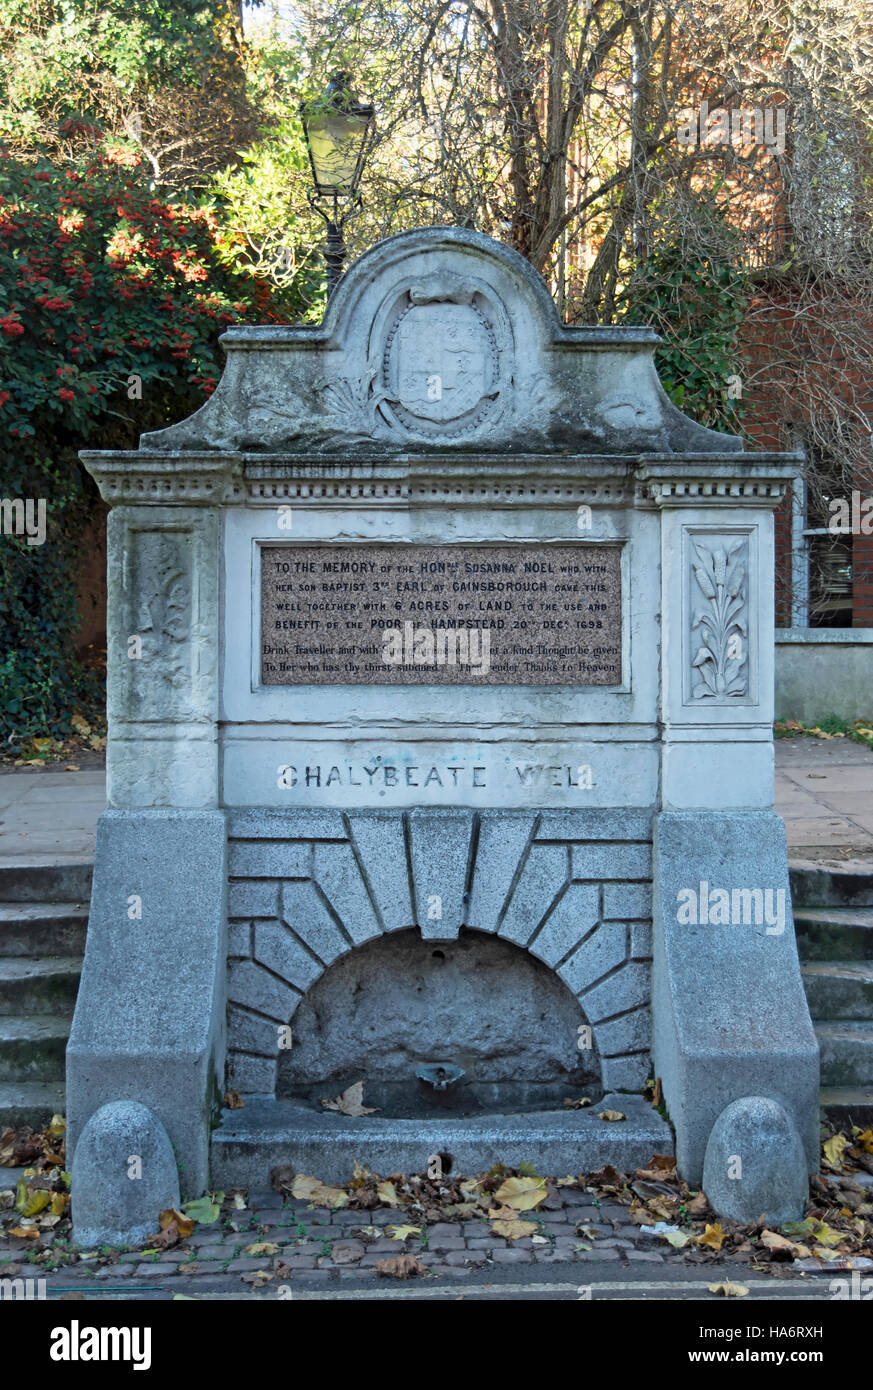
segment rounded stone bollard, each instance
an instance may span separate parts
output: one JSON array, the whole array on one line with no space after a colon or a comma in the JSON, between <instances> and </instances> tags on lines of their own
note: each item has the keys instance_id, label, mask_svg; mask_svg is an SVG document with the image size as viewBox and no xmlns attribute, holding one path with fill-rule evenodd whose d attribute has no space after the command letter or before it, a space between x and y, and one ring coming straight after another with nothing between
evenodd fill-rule
<instances>
[{"instance_id":1,"label":"rounded stone bollard","mask_svg":"<svg viewBox=\"0 0 873 1390\"><path fill-rule=\"evenodd\" d=\"M730 1103L718 1117L709 1136L704 1159L703 1188L710 1205L718 1215L744 1223L755 1221L763 1215L772 1227L802 1218L804 1205L809 1189L807 1162L802 1142L792 1118L779 1102L759 1096L748 1096Z\"/></svg>"},{"instance_id":2,"label":"rounded stone bollard","mask_svg":"<svg viewBox=\"0 0 873 1390\"><path fill-rule=\"evenodd\" d=\"M72 1163L72 1205L74 1242L84 1249L104 1244L137 1246L157 1231L160 1211L180 1204L177 1163L165 1128L151 1110L136 1101L120 1100L105 1104L90 1117L79 1138Z\"/></svg>"}]
</instances>

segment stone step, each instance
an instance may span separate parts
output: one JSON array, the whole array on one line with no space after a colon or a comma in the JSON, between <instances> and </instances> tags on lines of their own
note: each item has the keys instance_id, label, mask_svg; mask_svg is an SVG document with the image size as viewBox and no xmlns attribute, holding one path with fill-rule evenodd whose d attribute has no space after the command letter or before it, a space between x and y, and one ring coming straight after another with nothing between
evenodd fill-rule
<instances>
[{"instance_id":1,"label":"stone step","mask_svg":"<svg viewBox=\"0 0 873 1390\"><path fill-rule=\"evenodd\" d=\"M807 961L800 967L812 1019L823 1020L873 1021L873 962L831 962Z\"/></svg>"},{"instance_id":2,"label":"stone step","mask_svg":"<svg viewBox=\"0 0 873 1390\"><path fill-rule=\"evenodd\" d=\"M10 1082L0 1081L0 1133L7 1127L18 1128L27 1126L40 1131L49 1122L53 1114L65 1112L65 1088L63 1082ZM0 1170L0 1181L4 1180L2 1175L8 1170Z\"/></svg>"},{"instance_id":3,"label":"stone step","mask_svg":"<svg viewBox=\"0 0 873 1390\"><path fill-rule=\"evenodd\" d=\"M71 1026L69 1021L43 1015L30 1014L26 1016L8 1015L0 1016L0 1078L4 1083L41 1082L63 1082L65 1074L65 1054Z\"/></svg>"},{"instance_id":4,"label":"stone step","mask_svg":"<svg viewBox=\"0 0 873 1390\"><path fill-rule=\"evenodd\" d=\"M797 859L790 862L789 873L792 901L796 908L809 906L860 907L873 907L873 866L869 863L855 863L837 866L827 865Z\"/></svg>"},{"instance_id":5,"label":"stone step","mask_svg":"<svg viewBox=\"0 0 873 1390\"><path fill-rule=\"evenodd\" d=\"M81 957L8 957L0 959L0 1016L29 1013L58 1016L71 1019L75 1005L82 965Z\"/></svg>"},{"instance_id":6,"label":"stone step","mask_svg":"<svg viewBox=\"0 0 873 1390\"><path fill-rule=\"evenodd\" d=\"M16 861L0 860L0 902L88 902L90 898L93 861L76 859L51 863L22 859Z\"/></svg>"},{"instance_id":7,"label":"stone step","mask_svg":"<svg viewBox=\"0 0 873 1390\"><path fill-rule=\"evenodd\" d=\"M54 903L0 902L0 957L64 956L81 958L84 950L89 910L87 902Z\"/></svg>"},{"instance_id":8,"label":"stone step","mask_svg":"<svg viewBox=\"0 0 873 1390\"><path fill-rule=\"evenodd\" d=\"M852 1124L862 1129L873 1127L873 1088L853 1087L824 1087L820 1093L820 1104L823 1116L842 1128Z\"/></svg>"},{"instance_id":9,"label":"stone step","mask_svg":"<svg viewBox=\"0 0 873 1390\"><path fill-rule=\"evenodd\" d=\"M873 959L873 909L821 907L794 909L794 921L799 955L802 961L856 961Z\"/></svg>"},{"instance_id":10,"label":"stone step","mask_svg":"<svg viewBox=\"0 0 873 1390\"><path fill-rule=\"evenodd\" d=\"M826 1087L864 1087L873 1086L873 1024L866 1022L825 1021L814 1024L821 1052L821 1084Z\"/></svg>"},{"instance_id":11,"label":"stone step","mask_svg":"<svg viewBox=\"0 0 873 1390\"><path fill-rule=\"evenodd\" d=\"M393 1171L424 1172L431 1154L450 1155L446 1173L475 1175L501 1161L510 1167L532 1162L541 1175L597 1170L608 1162L624 1172L649 1164L654 1154L673 1154L673 1138L668 1124L639 1095L611 1094L592 1109L577 1112L551 1111L426 1119L389 1119L372 1116L363 1121L317 1111L291 1101L249 1095L242 1109L222 1112L221 1125L213 1132L210 1164L211 1180L217 1187L262 1186L269 1181L270 1168L280 1163L292 1165L297 1172L317 1174L323 1182L346 1182L353 1174L355 1161L383 1175ZM623 1123L603 1123L597 1113L606 1109L618 1109L627 1117Z\"/></svg>"}]
</instances>

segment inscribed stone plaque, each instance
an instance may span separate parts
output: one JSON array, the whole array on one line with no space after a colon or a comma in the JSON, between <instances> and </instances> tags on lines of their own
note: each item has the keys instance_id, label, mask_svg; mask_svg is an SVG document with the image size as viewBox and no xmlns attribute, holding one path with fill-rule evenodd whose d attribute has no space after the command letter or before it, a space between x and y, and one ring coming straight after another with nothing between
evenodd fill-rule
<instances>
[{"instance_id":1,"label":"inscribed stone plaque","mask_svg":"<svg viewBox=\"0 0 873 1390\"><path fill-rule=\"evenodd\" d=\"M324 545L263 546L262 551L262 683L268 685L333 684L471 685L608 685L621 683L621 605L620 550L617 545Z\"/></svg>"}]
</instances>

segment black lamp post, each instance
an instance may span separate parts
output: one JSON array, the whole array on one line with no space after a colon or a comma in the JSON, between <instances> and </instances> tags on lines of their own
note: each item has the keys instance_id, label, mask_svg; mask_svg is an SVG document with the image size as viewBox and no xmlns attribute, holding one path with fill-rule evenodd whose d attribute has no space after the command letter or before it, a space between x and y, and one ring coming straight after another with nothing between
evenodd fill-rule
<instances>
[{"instance_id":1,"label":"black lamp post","mask_svg":"<svg viewBox=\"0 0 873 1390\"><path fill-rule=\"evenodd\" d=\"M342 232L343 224L351 209L361 205L358 188L363 168L366 145L374 124L374 107L359 101L349 86L347 72L338 72L331 77L325 95L316 101L301 102L300 111L315 187L308 195L310 203L326 221L327 233L326 263L328 298L340 279L346 252ZM331 210L327 211L318 203L321 198L331 199ZM354 199L340 213L340 199Z\"/></svg>"}]
</instances>

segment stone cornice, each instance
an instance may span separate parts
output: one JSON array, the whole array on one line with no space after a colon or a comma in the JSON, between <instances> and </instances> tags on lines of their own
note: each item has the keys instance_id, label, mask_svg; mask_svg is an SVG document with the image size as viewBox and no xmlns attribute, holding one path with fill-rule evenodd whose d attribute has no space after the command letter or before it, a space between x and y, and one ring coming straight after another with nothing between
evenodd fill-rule
<instances>
[{"instance_id":1,"label":"stone cornice","mask_svg":"<svg viewBox=\"0 0 873 1390\"><path fill-rule=\"evenodd\" d=\"M664 508L695 508L752 506L760 508L775 508L780 504L803 460L802 453L772 453L735 456L722 460L706 459L693 463L683 459L677 468L677 460L645 460L637 470L637 504Z\"/></svg>"},{"instance_id":2,"label":"stone cornice","mask_svg":"<svg viewBox=\"0 0 873 1390\"><path fill-rule=\"evenodd\" d=\"M269 505L288 502L346 506L364 499L381 505L407 507L435 505L544 507L565 504L586 504L603 507L748 505L777 506L798 465L800 455L730 455L704 458L528 454L508 457L495 469L493 456L411 454L379 460L220 452L140 452L82 452L82 460L97 482L104 501L111 505L196 506Z\"/></svg>"}]
</instances>

